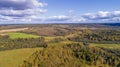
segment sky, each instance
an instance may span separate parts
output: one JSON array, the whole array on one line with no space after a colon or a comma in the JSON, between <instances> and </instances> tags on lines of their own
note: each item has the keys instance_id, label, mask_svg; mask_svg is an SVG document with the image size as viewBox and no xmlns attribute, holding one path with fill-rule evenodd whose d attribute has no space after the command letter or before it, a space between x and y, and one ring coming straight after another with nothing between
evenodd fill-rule
<instances>
[{"instance_id":1,"label":"sky","mask_svg":"<svg viewBox=\"0 0 120 67\"><path fill-rule=\"evenodd\" d=\"M42 23L111 23L120 22L120 0L0 0L0 24L19 24L23 23L27 24Z\"/></svg>"}]
</instances>

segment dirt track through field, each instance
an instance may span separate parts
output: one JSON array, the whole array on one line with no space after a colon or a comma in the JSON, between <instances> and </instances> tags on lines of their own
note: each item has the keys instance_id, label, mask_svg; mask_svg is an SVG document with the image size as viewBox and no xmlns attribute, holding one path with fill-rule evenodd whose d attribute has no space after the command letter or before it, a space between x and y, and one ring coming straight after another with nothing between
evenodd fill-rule
<instances>
[{"instance_id":1,"label":"dirt track through field","mask_svg":"<svg viewBox=\"0 0 120 67\"><path fill-rule=\"evenodd\" d=\"M18 28L16 29L10 29L4 30L0 30L0 33L11 32L13 32L26 30L29 28Z\"/></svg>"}]
</instances>

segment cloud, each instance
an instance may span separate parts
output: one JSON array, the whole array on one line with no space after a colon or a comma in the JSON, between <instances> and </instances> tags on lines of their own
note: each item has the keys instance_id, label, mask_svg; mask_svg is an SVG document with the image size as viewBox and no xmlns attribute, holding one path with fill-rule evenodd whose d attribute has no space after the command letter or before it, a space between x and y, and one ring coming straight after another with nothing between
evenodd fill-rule
<instances>
[{"instance_id":1,"label":"cloud","mask_svg":"<svg viewBox=\"0 0 120 67\"><path fill-rule=\"evenodd\" d=\"M48 3L43 3L38 0L0 0L0 22L16 22L14 23L21 22L32 22L30 23L39 22L119 22L120 20L120 13L119 9L118 11L99 11L96 13L87 13L79 16L78 14L76 15L74 14L74 10L70 10L68 11L68 15L64 15L48 16L41 16L41 14L43 14L47 12L47 10L43 8L48 5L46 4Z\"/></svg>"},{"instance_id":2,"label":"cloud","mask_svg":"<svg viewBox=\"0 0 120 67\"><path fill-rule=\"evenodd\" d=\"M74 22L86 22L87 20L85 18L81 17L79 18L72 18L71 21Z\"/></svg>"},{"instance_id":3,"label":"cloud","mask_svg":"<svg viewBox=\"0 0 120 67\"><path fill-rule=\"evenodd\" d=\"M2 21L6 22L4 21L8 22L6 21L19 22L26 22L33 23L37 23L42 22L40 23L48 22L46 23L52 22L50 23L55 22L61 22L65 21L65 22L70 20L70 17L63 15L52 16L48 16L42 17L34 15L31 15L31 16L17 17L12 16L14 17L4 16L1 17L0 15L1 18L0 19L3 19L1 20L0 21Z\"/></svg>"},{"instance_id":4,"label":"cloud","mask_svg":"<svg viewBox=\"0 0 120 67\"><path fill-rule=\"evenodd\" d=\"M81 16L83 17L83 18L89 21L95 22L93 21L98 21L111 22L112 20L112 22L116 21L120 21L119 18L120 20L120 11L111 11L113 12L105 11L100 11L97 13L87 13Z\"/></svg>"},{"instance_id":5,"label":"cloud","mask_svg":"<svg viewBox=\"0 0 120 67\"><path fill-rule=\"evenodd\" d=\"M43 3L38 0L0 0L0 20L1 24L3 22L15 22L15 23L19 22L23 22L24 24L24 22L28 23L26 22L30 23L31 21L31 23L38 22L38 23L42 22L40 23L45 22L67 22L65 23L70 22L119 22L120 20L120 13L119 9L118 11L99 11L96 13L88 13L81 15L77 15L79 14L75 15L74 12L74 10L70 10L68 11L68 15L64 15L48 16L41 16L41 14L43 14L47 12L47 10L43 8L48 5L46 4L48 3Z\"/></svg>"},{"instance_id":6,"label":"cloud","mask_svg":"<svg viewBox=\"0 0 120 67\"><path fill-rule=\"evenodd\" d=\"M32 9L20 10L7 9L5 10L0 10L0 15L7 16L12 16L21 17L35 15L44 13L48 10L36 9Z\"/></svg>"},{"instance_id":7,"label":"cloud","mask_svg":"<svg viewBox=\"0 0 120 67\"><path fill-rule=\"evenodd\" d=\"M62 22L67 23L78 22L76 23L81 22L79 23L84 22L119 22L120 20L120 13L119 9L118 11L111 11L113 12L107 11L99 11L96 13L86 13L82 15L78 15L77 13L77 15L73 14L74 12L74 10L69 10L68 13L70 15L64 15L48 16L41 16L39 15L46 13L47 11L48 10L42 8L47 5L46 3L42 3L37 0L0 0L0 20L1 24L3 22L11 22L16 23L20 22L25 23L42 23L46 22L49 23L56 22L60 23Z\"/></svg>"},{"instance_id":8,"label":"cloud","mask_svg":"<svg viewBox=\"0 0 120 67\"><path fill-rule=\"evenodd\" d=\"M66 21L70 19L70 17L64 15L61 15L57 16L51 16L46 18L47 21Z\"/></svg>"},{"instance_id":9,"label":"cloud","mask_svg":"<svg viewBox=\"0 0 120 67\"><path fill-rule=\"evenodd\" d=\"M70 20L70 17L69 17L65 15L57 15L55 16L49 16L39 17L35 16L27 17L28 18L35 22L48 23L50 23L59 22L57 23L62 22L66 22Z\"/></svg>"},{"instance_id":10,"label":"cloud","mask_svg":"<svg viewBox=\"0 0 120 67\"><path fill-rule=\"evenodd\" d=\"M47 5L46 3L42 3L37 0L0 0L0 9L9 9L20 10L31 9L41 7L43 7Z\"/></svg>"},{"instance_id":11,"label":"cloud","mask_svg":"<svg viewBox=\"0 0 120 67\"><path fill-rule=\"evenodd\" d=\"M0 22L23 22L32 21L32 18L29 17L33 16L37 15L36 16L47 12L47 10L45 9L41 9L45 6L47 6L47 4L45 3L39 2L39 0L0 0Z\"/></svg>"},{"instance_id":12,"label":"cloud","mask_svg":"<svg viewBox=\"0 0 120 67\"><path fill-rule=\"evenodd\" d=\"M81 16L83 17L90 20L102 19L106 19L111 17L111 13L106 11L105 12L103 11L99 11L99 12L95 14L96 13L87 13Z\"/></svg>"}]
</instances>

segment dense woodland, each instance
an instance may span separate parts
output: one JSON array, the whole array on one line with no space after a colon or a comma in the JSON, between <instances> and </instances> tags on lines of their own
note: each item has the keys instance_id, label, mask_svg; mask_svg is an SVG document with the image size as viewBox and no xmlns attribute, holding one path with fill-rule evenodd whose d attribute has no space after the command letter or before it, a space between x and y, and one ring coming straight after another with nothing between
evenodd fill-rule
<instances>
[{"instance_id":1,"label":"dense woodland","mask_svg":"<svg viewBox=\"0 0 120 67\"><path fill-rule=\"evenodd\" d=\"M111 50L103 48L96 47L90 48L92 47L87 46L84 44L74 43L70 43L72 44L68 44L60 46L54 46L48 47L43 50L39 51L37 51L30 56L29 59L25 60L21 66L19 67L84 67L88 66L89 67L89 66L102 67L108 67L106 66L113 67L120 67L120 61L119 63L120 59L120 50Z\"/></svg>"},{"instance_id":2,"label":"dense woodland","mask_svg":"<svg viewBox=\"0 0 120 67\"><path fill-rule=\"evenodd\" d=\"M41 47L45 47L43 48L47 47L47 45L45 41L43 40L46 40L42 37L38 38L22 38L14 39L10 39L9 36L1 36L0 39L0 51L7 50L15 49L26 48L30 48Z\"/></svg>"},{"instance_id":3,"label":"dense woodland","mask_svg":"<svg viewBox=\"0 0 120 67\"><path fill-rule=\"evenodd\" d=\"M79 42L82 42L80 41L85 42L98 43L120 43L120 31L118 30L98 30L100 31L96 30L91 30L93 31L89 30L82 30L82 33L78 34L77 35L72 37L68 37L68 40Z\"/></svg>"}]
</instances>

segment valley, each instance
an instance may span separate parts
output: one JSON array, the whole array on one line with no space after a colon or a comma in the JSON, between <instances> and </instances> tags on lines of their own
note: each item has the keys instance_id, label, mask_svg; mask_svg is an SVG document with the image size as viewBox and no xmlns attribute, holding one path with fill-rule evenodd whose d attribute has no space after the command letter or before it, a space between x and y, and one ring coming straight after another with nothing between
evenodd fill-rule
<instances>
[{"instance_id":1,"label":"valley","mask_svg":"<svg viewBox=\"0 0 120 67\"><path fill-rule=\"evenodd\" d=\"M75 67L101 67L119 67L120 55L120 30L118 29L119 27L116 29L116 26L111 26L102 24L44 24L36 25L32 24L34 25L8 25L4 27L2 26L1 30L0 41L0 67L18 67L16 66L23 67L56 67L61 66L61 67L65 66L66 67L70 66ZM87 28L82 28L85 27ZM110 59L105 59L108 58Z\"/></svg>"}]
</instances>

